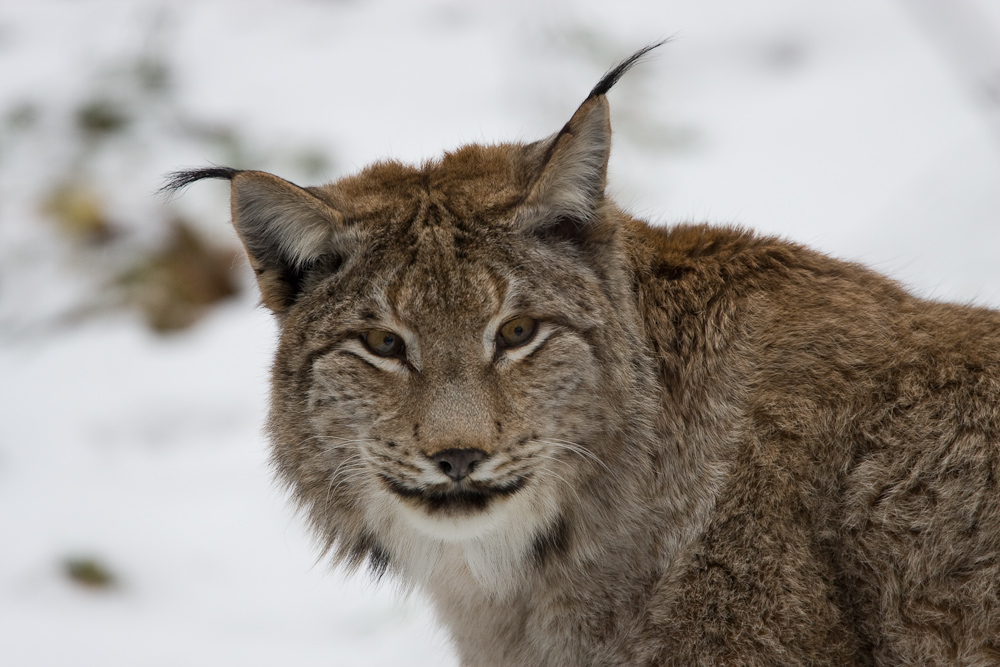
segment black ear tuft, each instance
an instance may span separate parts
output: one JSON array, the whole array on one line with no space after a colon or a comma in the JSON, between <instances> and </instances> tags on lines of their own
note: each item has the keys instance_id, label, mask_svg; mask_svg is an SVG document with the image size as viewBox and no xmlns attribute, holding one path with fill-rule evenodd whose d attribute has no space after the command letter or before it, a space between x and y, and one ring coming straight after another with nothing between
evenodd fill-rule
<instances>
[{"instance_id":1,"label":"black ear tuft","mask_svg":"<svg viewBox=\"0 0 1000 667\"><path fill-rule=\"evenodd\" d=\"M247 252L251 267L254 269L264 304L276 313L282 313L295 301L309 275L326 270L334 272L353 248L353 238L345 232L343 215L322 197L318 190L306 189L266 172L219 167L211 167L177 172L169 175L161 192L170 194L194 182L205 179L223 179L231 181L230 202L234 227Z\"/></svg>"},{"instance_id":2,"label":"black ear tuft","mask_svg":"<svg viewBox=\"0 0 1000 667\"><path fill-rule=\"evenodd\" d=\"M166 197L171 196L188 185L201 180L210 179L218 179L231 180L243 170L226 167L208 167L198 169L180 170L167 174L165 184L159 189L159 194Z\"/></svg>"},{"instance_id":3,"label":"black ear tuft","mask_svg":"<svg viewBox=\"0 0 1000 667\"><path fill-rule=\"evenodd\" d=\"M606 94L628 70L643 60L644 56L654 49L671 40L666 39L644 47L627 58L615 66L606 73L590 93L588 99Z\"/></svg>"}]
</instances>

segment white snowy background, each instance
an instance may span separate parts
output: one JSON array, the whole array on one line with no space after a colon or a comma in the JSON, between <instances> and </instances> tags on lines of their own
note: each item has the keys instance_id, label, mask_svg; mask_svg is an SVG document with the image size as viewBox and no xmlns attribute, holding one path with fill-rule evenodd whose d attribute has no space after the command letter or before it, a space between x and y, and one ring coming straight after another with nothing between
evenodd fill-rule
<instances>
[{"instance_id":1,"label":"white snowy background","mask_svg":"<svg viewBox=\"0 0 1000 667\"><path fill-rule=\"evenodd\" d=\"M928 297L1000 307L1000 4L989 0L665 0L608 2L333 0L80 1L10 0L0 4L0 664L6 666L455 665L449 644L419 597L396 599L391 586L329 570L269 473L262 425L275 326L257 300L243 260L224 263L241 292L208 308L191 326L150 326L147 292L129 292L127 276L169 244L170 220L184 219L207 245L234 248L224 183L201 183L169 203L154 196L166 171L211 163L267 169L307 185L334 179L383 156L416 162L467 142L537 139L559 129L607 67L647 42L675 37L610 93L615 137L609 187L621 204L661 225L693 220L743 224L871 265Z\"/></svg>"}]
</instances>

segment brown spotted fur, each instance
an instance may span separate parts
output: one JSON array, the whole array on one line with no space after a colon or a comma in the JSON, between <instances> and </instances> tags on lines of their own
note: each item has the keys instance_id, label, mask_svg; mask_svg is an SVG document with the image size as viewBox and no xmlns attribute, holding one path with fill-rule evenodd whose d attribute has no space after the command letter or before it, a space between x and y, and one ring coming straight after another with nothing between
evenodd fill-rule
<instances>
[{"instance_id":1,"label":"brown spotted fur","mask_svg":"<svg viewBox=\"0 0 1000 667\"><path fill-rule=\"evenodd\" d=\"M1000 649L1000 314L992 310L925 301L864 267L738 228L686 224L661 229L629 216L603 196L610 133L604 87L589 98L560 133L535 144L470 145L417 168L385 161L325 187L302 189L262 172L206 170L188 176L232 178L234 220L258 275L263 297L280 322L269 425L276 471L338 562L363 563L427 594L465 665L998 665ZM482 499L483 509L448 507L446 478L426 483L428 457L450 447L480 447L498 464L487 483L528 480L510 494ZM550 334L532 354L511 364L482 350L502 309L547 323ZM380 368L355 349L365 331L398 327L412 332L413 368ZM417 494L410 498L393 491L391 480ZM443 490L435 506L419 494Z\"/></svg>"}]
</instances>

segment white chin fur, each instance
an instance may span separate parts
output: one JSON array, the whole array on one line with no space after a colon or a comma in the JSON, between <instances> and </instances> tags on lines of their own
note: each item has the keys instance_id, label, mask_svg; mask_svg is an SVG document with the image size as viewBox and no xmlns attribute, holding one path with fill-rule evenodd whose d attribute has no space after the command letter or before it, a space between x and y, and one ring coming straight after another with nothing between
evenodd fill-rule
<instances>
[{"instance_id":1,"label":"white chin fur","mask_svg":"<svg viewBox=\"0 0 1000 667\"><path fill-rule=\"evenodd\" d=\"M520 571L538 533L551 523L557 512L555 501L534 484L507 498L496 498L484 512L458 517L437 517L396 498L391 502L395 507L394 518L383 524L382 538L391 555L391 560L400 567L401 573L411 584L437 589L440 580L453 581L464 572L491 596L503 597L521 580Z\"/></svg>"},{"instance_id":2,"label":"white chin fur","mask_svg":"<svg viewBox=\"0 0 1000 667\"><path fill-rule=\"evenodd\" d=\"M470 512L457 516L447 516L440 513L428 513L424 508L405 502L401 503L400 512L403 518L419 532L430 538L450 542L459 542L480 537L497 529L509 518L511 507L517 499L516 497L494 498L486 509L480 512Z\"/></svg>"}]
</instances>

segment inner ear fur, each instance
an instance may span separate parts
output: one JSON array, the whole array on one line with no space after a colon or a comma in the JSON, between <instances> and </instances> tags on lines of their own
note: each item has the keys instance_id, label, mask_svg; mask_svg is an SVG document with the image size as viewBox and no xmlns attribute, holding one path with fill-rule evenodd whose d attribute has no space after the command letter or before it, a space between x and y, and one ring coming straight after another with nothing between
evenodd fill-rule
<instances>
[{"instance_id":1,"label":"inner ear fur","mask_svg":"<svg viewBox=\"0 0 1000 667\"><path fill-rule=\"evenodd\" d=\"M338 210L312 192L266 172L241 170L232 177L231 202L233 224L247 252L250 263L255 272L263 303L275 313L283 312L293 303L300 289L306 271L343 250L335 247L333 236L344 229L344 217Z\"/></svg>"},{"instance_id":2,"label":"inner ear fur","mask_svg":"<svg viewBox=\"0 0 1000 667\"><path fill-rule=\"evenodd\" d=\"M567 241L577 245L606 241L614 235L614 225L599 213L604 199L611 138L610 112L606 94L629 69L641 61L650 51L665 43L661 41L642 48L615 66L604 75L562 130L548 140L525 147L527 160L538 164L537 175L517 213L517 219L523 229L544 237Z\"/></svg>"},{"instance_id":3,"label":"inner ear fur","mask_svg":"<svg viewBox=\"0 0 1000 667\"><path fill-rule=\"evenodd\" d=\"M518 211L522 227L538 235L579 244L585 241L604 197L611 136L608 102L604 95L589 97L577 110L567 124L555 136L528 148L539 162L538 173Z\"/></svg>"}]
</instances>

